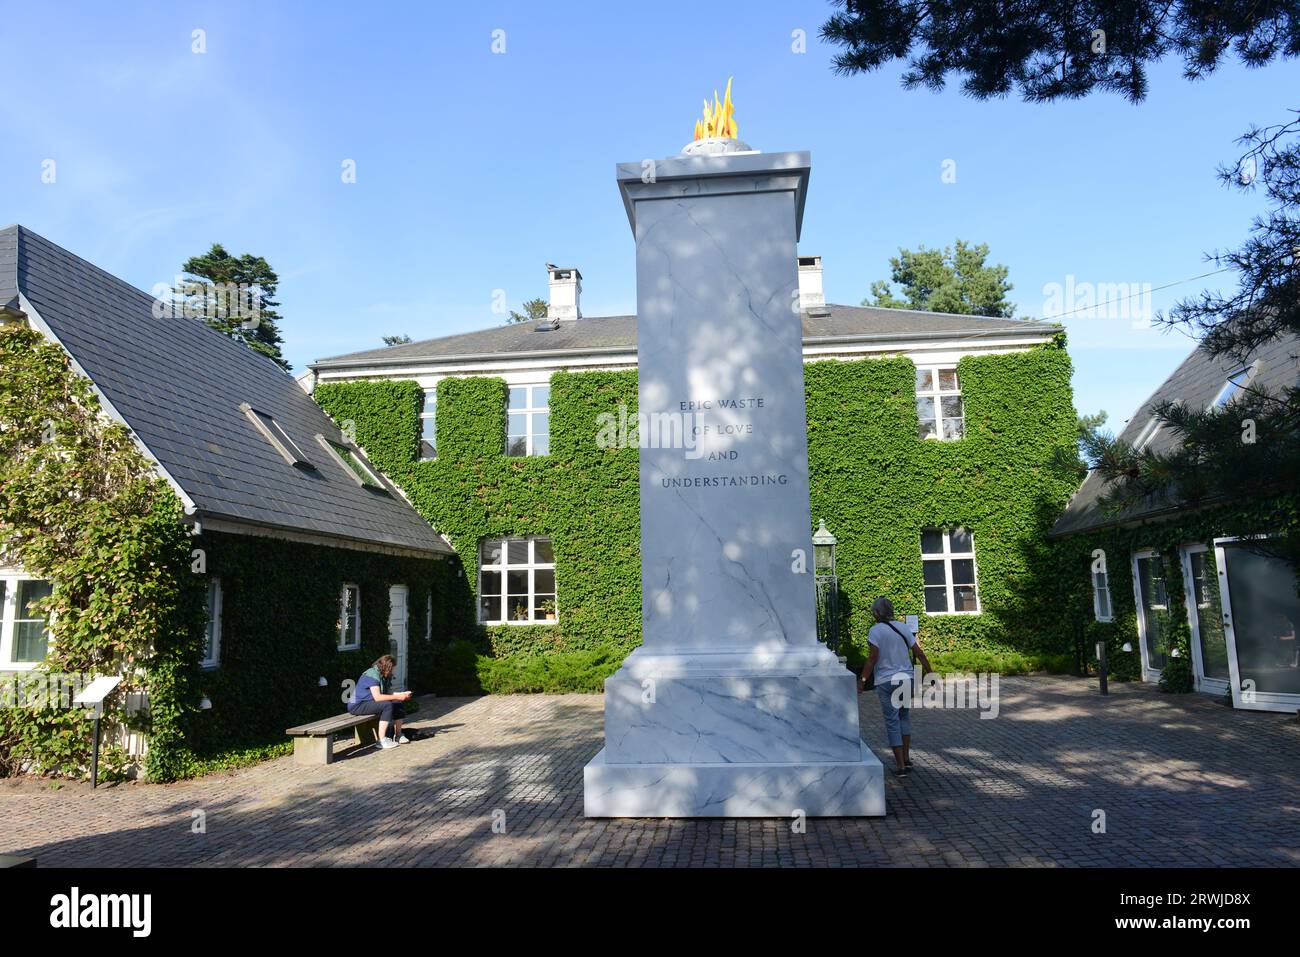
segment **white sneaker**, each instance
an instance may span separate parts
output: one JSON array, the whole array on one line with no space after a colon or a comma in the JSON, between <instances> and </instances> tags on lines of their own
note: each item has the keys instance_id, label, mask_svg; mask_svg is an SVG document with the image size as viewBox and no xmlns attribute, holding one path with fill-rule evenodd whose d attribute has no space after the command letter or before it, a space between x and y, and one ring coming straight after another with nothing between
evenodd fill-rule
<instances>
[{"instance_id":1,"label":"white sneaker","mask_svg":"<svg viewBox=\"0 0 1300 957\"><path fill-rule=\"evenodd\" d=\"M391 749L396 747L399 745L390 738L385 737L380 740L380 749Z\"/></svg>"},{"instance_id":2,"label":"white sneaker","mask_svg":"<svg viewBox=\"0 0 1300 957\"><path fill-rule=\"evenodd\" d=\"M410 739L404 734L399 737L395 740L399 744L405 744L410 743Z\"/></svg>"}]
</instances>

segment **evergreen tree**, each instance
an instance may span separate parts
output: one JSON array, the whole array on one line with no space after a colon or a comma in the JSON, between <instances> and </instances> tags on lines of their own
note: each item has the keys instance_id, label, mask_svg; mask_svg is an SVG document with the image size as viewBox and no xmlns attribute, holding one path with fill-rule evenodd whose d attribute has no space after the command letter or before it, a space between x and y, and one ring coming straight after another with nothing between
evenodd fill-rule
<instances>
[{"instance_id":1,"label":"evergreen tree","mask_svg":"<svg viewBox=\"0 0 1300 957\"><path fill-rule=\"evenodd\" d=\"M281 353L282 340L278 328L278 276L264 258L247 254L234 257L219 243L214 243L207 253L189 259L181 266L188 283L181 296L187 314L202 317L209 326L267 356L287 371L291 368Z\"/></svg>"}]
</instances>

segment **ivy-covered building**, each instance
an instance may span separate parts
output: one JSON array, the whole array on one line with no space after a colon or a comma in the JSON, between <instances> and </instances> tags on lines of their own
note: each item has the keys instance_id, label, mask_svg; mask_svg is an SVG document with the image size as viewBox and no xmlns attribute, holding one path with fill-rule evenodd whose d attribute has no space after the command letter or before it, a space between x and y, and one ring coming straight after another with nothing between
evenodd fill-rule
<instances>
[{"instance_id":1,"label":"ivy-covered building","mask_svg":"<svg viewBox=\"0 0 1300 957\"><path fill-rule=\"evenodd\" d=\"M0 229L0 299L6 348L3 422L10 495L18 495L20 458L75 462L85 443L101 441L99 425L85 432L56 421L56 408L98 407L94 419L110 432L121 425L125 448L177 502L174 521L186 527L178 560L173 545L142 546L130 528L106 543L95 528L61 530L70 546L64 582L56 569L34 566L29 553L56 512L18 509L8 500L0 543L0 673L96 668L127 674L127 687L147 694L148 714L178 716L173 742L195 758L283 741L288 725L338 714L342 681L356 678L375 657L391 650L399 657L398 682L431 684L431 632L448 628L442 617L461 605L452 550L350 438L273 362L194 318L160 318L159 301L23 227ZM125 648L114 635L74 630L90 618L143 613L146 604L133 589L154 567L179 567L149 592L178 607L195 591L204 605L202 634L188 635L180 615ZM75 576L80 598L51 620L48 610ZM69 505L69 496L48 490L48 509ZM103 566L83 567L104 550L120 552ZM170 672L158 670L166 648L171 651ZM142 735L129 735L123 743L138 746ZM132 492L127 481L113 504ZM185 773L182 760L166 773Z\"/></svg>"},{"instance_id":2,"label":"ivy-covered building","mask_svg":"<svg viewBox=\"0 0 1300 957\"><path fill-rule=\"evenodd\" d=\"M1294 528L1300 517L1294 499L1206 501L1194 509L1172 496L1117 510L1105 506L1106 481L1095 473L1087 477L1052 530L1075 581L1091 587L1092 637L1107 641L1111 666L1142 679L1178 687L1180 674L1196 690L1220 696L1230 693L1234 707L1295 712L1300 706L1300 600L1297 596L1295 568L1268 548L1269 537ZM1140 407L1118 437L1140 451L1167 452L1179 438L1162 425L1155 411L1162 403L1178 402L1197 409L1229 408L1246 388L1278 393L1295 386L1300 376L1295 339L1281 339L1261 348L1246 361L1212 355L1198 347ZM1250 440L1249 423L1243 423L1243 440ZM1231 532L1249 528L1253 539Z\"/></svg>"},{"instance_id":3,"label":"ivy-covered building","mask_svg":"<svg viewBox=\"0 0 1300 957\"><path fill-rule=\"evenodd\" d=\"M338 422L352 422L358 442L457 549L475 595L471 622L441 640L459 640L479 653L477 683L492 688L600 687L599 682L640 639L636 317L583 315L579 270L549 266L550 304L548 318L318 360L300 380ZM873 598L887 594L901 612L921 615L921 638L955 663L997 664L1067 652L1058 629L1035 606L1046 584L1047 532L1077 484L1077 473L1060 463L1074 447L1076 422L1070 384L1071 367L1059 326L1040 322L825 304L820 257L799 259L800 299L789 318L803 327L813 514L836 535L842 636L851 657L863 649Z\"/></svg>"}]
</instances>

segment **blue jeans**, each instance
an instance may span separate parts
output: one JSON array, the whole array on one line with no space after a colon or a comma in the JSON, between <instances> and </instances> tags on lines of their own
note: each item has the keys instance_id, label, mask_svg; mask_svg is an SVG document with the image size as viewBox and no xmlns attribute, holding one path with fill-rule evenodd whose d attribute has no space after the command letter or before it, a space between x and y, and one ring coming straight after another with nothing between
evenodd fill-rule
<instances>
[{"instance_id":1,"label":"blue jeans","mask_svg":"<svg viewBox=\"0 0 1300 957\"><path fill-rule=\"evenodd\" d=\"M903 735L911 735L910 708L905 706L896 708L891 699L897 687L891 678L882 683L877 683L876 689L881 706L882 714L890 747L901 747ZM908 691L904 693L904 701L910 700L910 682Z\"/></svg>"}]
</instances>

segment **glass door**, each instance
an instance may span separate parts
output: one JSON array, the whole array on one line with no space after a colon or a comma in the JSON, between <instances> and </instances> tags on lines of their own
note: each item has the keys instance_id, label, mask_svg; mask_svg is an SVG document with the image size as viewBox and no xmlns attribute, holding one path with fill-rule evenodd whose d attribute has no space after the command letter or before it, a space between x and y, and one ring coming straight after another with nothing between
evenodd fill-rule
<instances>
[{"instance_id":1,"label":"glass door","mask_svg":"<svg viewBox=\"0 0 1300 957\"><path fill-rule=\"evenodd\" d=\"M1300 640L1296 637L1300 619L1300 599L1294 567L1266 550L1263 542L1216 541L1230 665L1234 666L1233 685L1234 704L1238 707L1294 712L1300 704Z\"/></svg>"},{"instance_id":2,"label":"glass door","mask_svg":"<svg viewBox=\"0 0 1300 957\"><path fill-rule=\"evenodd\" d=\"M1204 544L1188 545L1182 549L1183 568L1196 683L1197 690L1221 694L1228 687L1230 676L1228 653L1215 556Z\"/></svg>"},{"instance_id":3,"label":"glass door","mask_svg":"<svg viewBox=\"0 0 1300 957\"><path fill-rule=\"evenodd\" d=\"M1157 681L1166 663L1167 645L1169 629L1168 607L1163 560L1159 553L1152 551L1136 552L1133 559L1136 598L1144 680Z\"/></svg>"}]
</instances>

